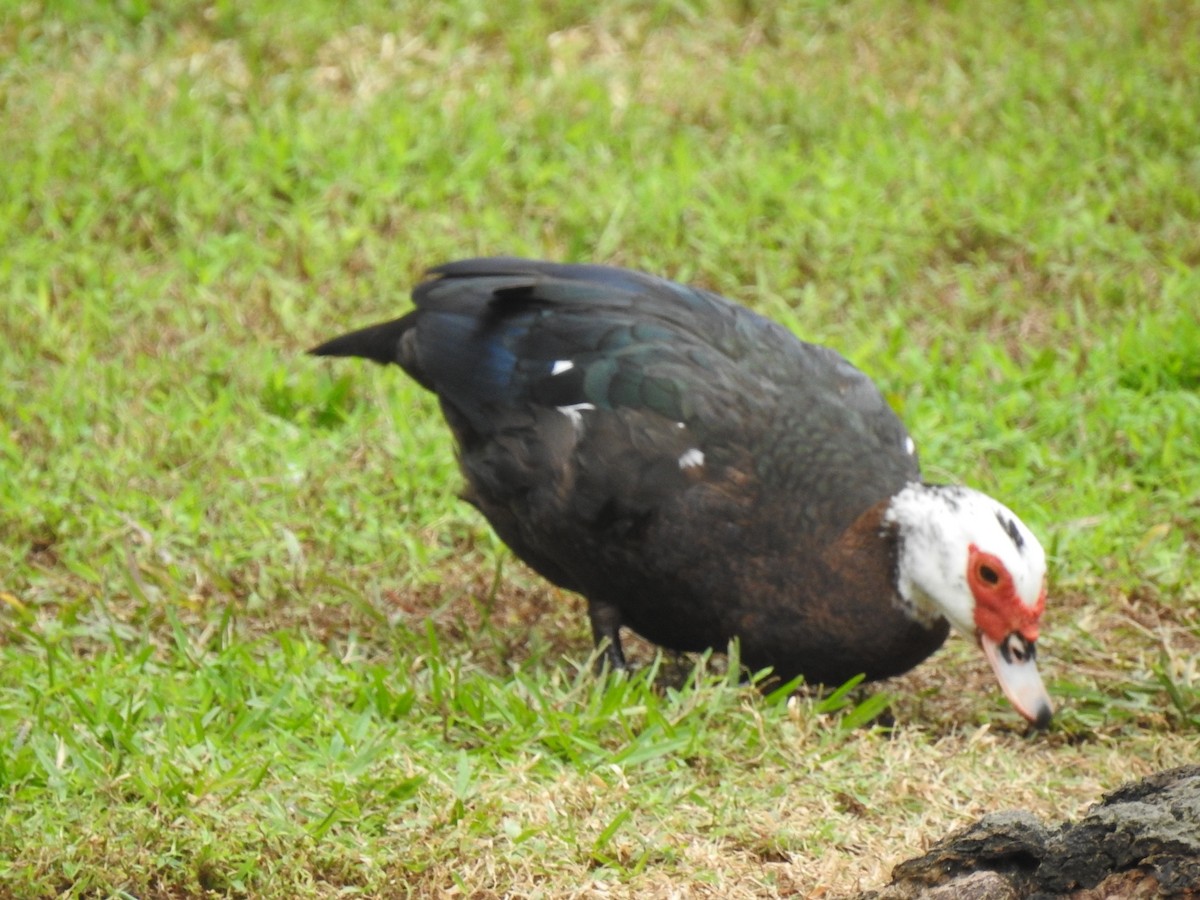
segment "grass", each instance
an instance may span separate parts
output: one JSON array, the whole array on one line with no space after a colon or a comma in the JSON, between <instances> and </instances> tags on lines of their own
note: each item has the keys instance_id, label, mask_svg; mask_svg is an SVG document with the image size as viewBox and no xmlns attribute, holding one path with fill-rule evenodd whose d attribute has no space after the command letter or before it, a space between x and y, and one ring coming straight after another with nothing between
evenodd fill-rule
<instances>
[{"instance_id":1,"label":"grass","mask_svg":"<svg viewBox=\"0 0 1200 900\"><path fill-rule=\"evenodd\" d=\"M1200 7L1193 3L975 4L679 2L374 4L20 3L0 11L0 384L0 848L0 891L12 896L762 896L847 893L883 882L892 865L985 811L1023 806L1051 819L1077 813L1119 782L1193 757L1200 718L1200 229ZM1030 737L994 689L977 654L959 640L876 696L761 695L706 658L692 673L637 647L644 668L631 678L595 678L582 606L525 571L461 501L449 438L431 401L397 371L308 360L301 350L341 330L398 313L423 267L482 252L634 265L718 289L845 353L878 380L915 434L928 478L965 481L1003 498L1042 536L1053 563L1042 667L1062 709L1050 734ZM863 727L890 700L895 728Z\"/></svg>"}]
</instances>

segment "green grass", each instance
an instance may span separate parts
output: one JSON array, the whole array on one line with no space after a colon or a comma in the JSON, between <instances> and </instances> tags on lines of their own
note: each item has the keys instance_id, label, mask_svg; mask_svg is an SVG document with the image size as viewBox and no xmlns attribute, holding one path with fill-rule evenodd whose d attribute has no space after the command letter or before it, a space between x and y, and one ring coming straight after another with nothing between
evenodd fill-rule
<instances>
[{"instance_id":1,"label":"green grass","mask_svg":"<svg viewBox=\"0 0 1200 900\"><path fill-rule=\"evenodd\" d=\"M449 3L129 3L11 4L0 10L0 842L0 894L38 896L495 896L763 896L875 886L923 841L986 811L1022 805L1048 817L1074 814L1118 782L1194 756L1200 709L1200 123L1200 6L1192 2L988 5L875 2ZM889 732L863 728L879 699L764 696L707 663L688 676L639 647L644 668L632 678L596 678L582 605L524 570L462 501L450 441L433 402L398 371L305 358L304 348L348 328L400 313L422 268L481 252L632 265L718 289L843 352L877 379L916 437L927 478L968 482L1002 498L1041 535L1051 557L1051 598L1040 653L1061 712L1050 735L1030 738L961 640L884 690L898 724Z\"/></svg>"}]
</instances>

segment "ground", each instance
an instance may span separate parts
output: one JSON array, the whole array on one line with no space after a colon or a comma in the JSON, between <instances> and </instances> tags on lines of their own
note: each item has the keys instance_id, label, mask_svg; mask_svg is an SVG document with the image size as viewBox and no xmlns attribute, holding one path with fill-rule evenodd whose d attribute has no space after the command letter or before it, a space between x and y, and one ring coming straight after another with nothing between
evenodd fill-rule
<instances>
[{"instance_id":1,"label":"ground","mask_svg":"<svg viewBox=\"0 0 1200 900\"><path fill-rule=\"evenodd\" d=\"M1200 6L1193 2L986 5L849 2L491 3L129 2L6 5L0 18L0 694L0 848L0 891L12 896L830 897L883 885L894 865L985 813L1022 807L1049 822L1077 816L1115 785L1194 757L1200 714L1200 229ZM349 328L402 313L423 268L479 252L630 265L718 290L845 354L874 378L913 433L929 480L966 482L1001 498L1041 537L1050 558L1050 597L1038 657L1060 712L1048 733L1031 733L999 695L978 652L958 638L907 677L838 695L763 693L726 674L722 656L676 664L635 643L636 675L597 679L582 605L517 563L459 495L452 446L433 402L397 370L305 357L305 348Z\"/></svg>"}]
</instances>

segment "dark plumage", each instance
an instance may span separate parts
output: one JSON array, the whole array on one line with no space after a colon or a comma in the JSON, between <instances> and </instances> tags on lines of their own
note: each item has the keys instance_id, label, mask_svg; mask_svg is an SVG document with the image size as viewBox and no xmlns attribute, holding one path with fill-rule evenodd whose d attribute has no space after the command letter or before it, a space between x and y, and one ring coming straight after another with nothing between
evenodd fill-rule
<instances>
[{"instance_id":1,"label":"dark plumage","mask_svg":"<svg viewBox=\"0 0 1200 900\"><path fill-rule=\"evenodd\" d=\"M335 338L311 351L319 355L356 356L398 365L436 395L457 441L468 496L517 555L552 582L586 597L596 640L608 639L611 662L623 665L618 629L625 625L657 644L685 652L722 647L737 636L744 662L752 669L772 666L779 677L838 684L861 672L871 679L902 673L940 647L952 623L973 636L996 630L994 657L1032 652L1037 620L1028 614L1042 579L1036 570L1009 578L1009 593L991 603L1004 623L988 630L972 620L979 593L943 604L907 559L947 523L972 515L959 569L944 578L958 587L981 534L1008 547L985 547L1011 569L1036 539L1001 504L967 489L922 487L912 442L869 378L828 348L805 343L770 321L712 293L623 269L505 259L466 260L441 266L413 292L416 309L401 318Z\"/></svg>"}]
</instances>

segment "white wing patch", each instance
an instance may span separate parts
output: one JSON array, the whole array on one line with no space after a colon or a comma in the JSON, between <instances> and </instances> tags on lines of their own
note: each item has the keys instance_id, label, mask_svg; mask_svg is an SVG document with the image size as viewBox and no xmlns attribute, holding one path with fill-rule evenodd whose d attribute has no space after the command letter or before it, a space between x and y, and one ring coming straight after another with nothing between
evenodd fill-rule
<instances>
[{"instance_id":1,"label":"white wing patch","mask_svg":"<svg viewBox=\"0 0 1200 900\"><path fill-rule=\"evenodd\" d=\"M911 436L906 436L905 441L905 450L908 455L913 455L915 452L915 444Z\"/></svg>"},{"instance_id":2,"label":"white wing patch","mask_svg":"<svg viewBox=\"0 0 1200 900\"><path fill-rule=\"evenodd\" d=\"M678 462L680 469L694 468L703 466L705 459L704 453L699 448L690 448L679 457Z\"/></svg>"},{"instance_id":3,"label":"white wing patch","mask_svg":"<svg viewBox=\"0 0 1200 900\"><path fill-rule=\"evenodd\" d=\"M569 371L574 368L574 363L570 360L565 359L553 362L550 375L556 376Z\"/></svg>"},{"instance_id":4,"label":"white wing patch","mask_svg":"<svg viewBox=\"0 0 1200 900\"><path fill-rule=\"evenodd\" d=\"M582 431L583 425L583 421L582 412L587 411L595 410L595 405L587 402L582 402L570 405L556 407L557 411L568 417L577 431Z\"/></svg>"}]
</instances>

